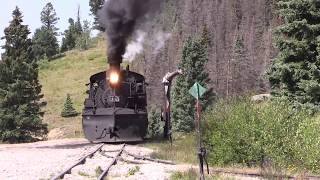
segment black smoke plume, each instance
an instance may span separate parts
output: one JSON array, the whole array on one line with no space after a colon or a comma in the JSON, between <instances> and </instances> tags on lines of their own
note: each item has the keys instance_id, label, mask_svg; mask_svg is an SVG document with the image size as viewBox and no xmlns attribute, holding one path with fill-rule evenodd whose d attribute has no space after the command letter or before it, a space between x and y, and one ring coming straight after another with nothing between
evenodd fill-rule
<instances>
[{"instance_id":1,"label":"black smoke plume","mask_svg":"<svg viewBox=\"0 0 320 180\"><path fill-rule=\"evenodd\" d=\"M117 66L122 63L122 57L125 53L127 44L133 34L138 27L143 25L144 23L153 18L160 8L163 0L106 0L104 6L99 13L100 19L101 24L105 27L108 41L108 60L109 64Z\"/></svg>"}]
</instances>

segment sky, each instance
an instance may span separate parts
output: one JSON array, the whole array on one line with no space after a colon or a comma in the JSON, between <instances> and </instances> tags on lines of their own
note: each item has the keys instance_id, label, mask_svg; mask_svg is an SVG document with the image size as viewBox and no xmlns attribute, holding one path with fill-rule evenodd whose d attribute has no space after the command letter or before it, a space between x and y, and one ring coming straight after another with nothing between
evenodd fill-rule
<instances>
[{"instance_id":1,"label":"sky","mask_svg":"<svg viewBox=\"0 0 320 180\"><path fill-rule=\"evenodd\" d=\"M22 12L24 17L23 20L24 20L23 24L28 25L31 32L30 39L34 31L41 26L40 17L40 13L48 1L52 3L56 11L57 15L60 19L56 25L59 29L59 32L64 32L64 30L68 28L68 19L71 17L75 19L77 15L77 9L80 4L80 15L82 20L87 20L93 23L93 18L90 14L89 0L1 0L0 13L0 37L4 37L4 30L9 24L12 19L12 12L17 5ZM4 44L3 40L0 41L0 47ZM3 51L1 48L0 50L1 54ZM61 37L57 38L61 41Z\"/></svg>"}]
</instances>

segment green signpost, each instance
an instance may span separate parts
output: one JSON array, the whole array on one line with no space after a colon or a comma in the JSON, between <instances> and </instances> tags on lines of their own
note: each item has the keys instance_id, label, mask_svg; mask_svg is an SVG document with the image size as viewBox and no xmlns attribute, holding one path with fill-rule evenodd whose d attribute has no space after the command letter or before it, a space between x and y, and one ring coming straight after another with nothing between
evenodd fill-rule
<instances>
[{"instance_id":1,"label":"green signpost","mask_svg":"<svg viewBox=\"0 0 320 180\"><path fill-rule=\"evenodd\" d=\"M199 162L200 176L200 180L204 180L205 179L203 169L204 162L206 162L208 172L209 174L208 162L207 164L206 157L206 150L203 146L201 135L202 134L201 130L200 119L201 110L200 103L200 98L204 95L207 90L207 89L203 87L197 82L190 88L189 92L193 97L197 99L196 104L196 108L197 114L195 123L196 125L198 137L198 144L199 148L198 153Z\"/></svg>"},{"instance_id":2,"label":"green signpost","mask_svg":"<svg viewBox=\"0 0 320 180\"><path fill-rule=\"evenodd\" d=\"M200 99L207 90L208 89L206 89L203 87L197 82L190 88L189 92L192 96L198 100Z\"/></svg>"}]
</instances>

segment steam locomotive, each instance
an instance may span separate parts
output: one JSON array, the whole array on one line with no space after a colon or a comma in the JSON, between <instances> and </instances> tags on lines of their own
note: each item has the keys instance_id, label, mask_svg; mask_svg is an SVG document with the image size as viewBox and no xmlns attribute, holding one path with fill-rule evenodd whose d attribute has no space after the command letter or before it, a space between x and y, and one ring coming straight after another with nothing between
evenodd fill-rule
<instances>
[{"instance_id":1,"label":"steam locomotive","mask_svg":"<svg viewBox=\"0 0 320 180\"><path fill-rule=\"evenodd\" d=\"M146 86L145 78L143 75L130 71L128 67L124 70L122 69L118 71L112 71L112 69L92 75L90 78L88 94L88 98L85 99L83 112L82 113L82 123L85 136L90 142L129 142L142 141L147 132L148 120Z\"/></svg>"}]
</instances>

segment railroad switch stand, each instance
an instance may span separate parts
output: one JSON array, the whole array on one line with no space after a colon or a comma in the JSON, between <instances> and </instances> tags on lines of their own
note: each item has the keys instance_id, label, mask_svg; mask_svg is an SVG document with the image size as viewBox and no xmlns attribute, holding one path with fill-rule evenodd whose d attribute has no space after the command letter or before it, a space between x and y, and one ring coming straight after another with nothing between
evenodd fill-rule
<instances>
[{"instance_id":1,"label":"railroad switch stand","mask_svg":"<svg viewBox=\"0 0 320 180\"><path fill-rule=\"evenodd\" d=\"M178 70L174 72L168 72L163 78L162 85L163 83L164 89L165 100L163 110L162 108L161 119L165 122L164 129L164 138L170 140L171 144L172 142L172 135L171 128L172 130L171 119L171 87L173 79L177 76L182 74L182 70Z\"/></svg>"}]
</instances>

